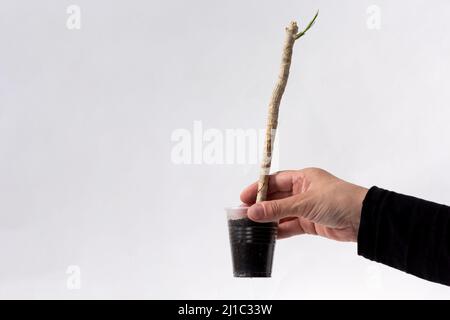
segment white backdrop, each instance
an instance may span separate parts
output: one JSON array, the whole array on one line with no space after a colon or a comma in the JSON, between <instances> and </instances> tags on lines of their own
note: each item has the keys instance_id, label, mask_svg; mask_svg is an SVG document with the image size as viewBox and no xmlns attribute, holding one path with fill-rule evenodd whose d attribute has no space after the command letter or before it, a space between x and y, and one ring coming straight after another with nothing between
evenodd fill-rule
<instances>
[{"instance_id":1,"label":"white backdrop","mask_svg":"<svg viewBox=\"0 0 450 320\"><path fill-rule=\"evenodd\" d=\"M296 44L289 83L281 106L279 147L280 169L320 166L340 177L368 187L374 185L444 203L450 204L450 104L450 3L446 1L300 1L134 0L130 1L84 0L49 0L33 1L1 0L0 21L0 298L296 298L450 298L450 288L434 284L356 256L356 244L338 243L306 235L277 243L273 279L233 279L232 275L224 206L238 203L240 189L257 178L257 164L175 164L171 155L176 144L171 138L178 128L193 132L194 121L200 121L204 129L264 129L267 105L278 71L285 26L295 18L303 27L317 9L321 11L316 25ZM67 6L76 4L80 10L81 29L67 28Z\"/></svg>"}]
</instances>

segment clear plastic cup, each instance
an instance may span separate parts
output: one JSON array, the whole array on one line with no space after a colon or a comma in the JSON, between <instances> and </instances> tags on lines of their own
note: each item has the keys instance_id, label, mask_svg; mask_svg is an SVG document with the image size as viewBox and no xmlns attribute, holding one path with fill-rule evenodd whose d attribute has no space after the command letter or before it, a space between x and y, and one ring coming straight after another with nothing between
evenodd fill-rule
<instances>
[{"instance_id":1,"label":"clear plastic cup","mask_svg":"<svg viewBox=\"0 0 450 320\"><path fill-rule=\"evenodd\" d=\"M271 277L272 265L278 225L276 222L262 223L258 223L248 219L247 214L248 206L240 206L236 207L230 207L225 209L227 214L229 234L232 258L233 270L234 277Z\"/></svg>"}]
</instances>

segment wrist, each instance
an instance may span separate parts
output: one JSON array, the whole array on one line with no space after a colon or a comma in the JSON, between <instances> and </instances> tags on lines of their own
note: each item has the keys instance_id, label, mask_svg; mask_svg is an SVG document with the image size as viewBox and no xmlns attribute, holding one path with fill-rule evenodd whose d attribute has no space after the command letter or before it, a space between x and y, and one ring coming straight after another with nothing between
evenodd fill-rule
<instances>
[{"instance_id":1,"label":"wrist","mask_svg":"<svg viewBox=\"0 0 450 320\"><path fill-rule=\"evenodd\" d=\"M360 224L363 204L363 202L367 194L369 189L359 186L355 186L354 198L354 202L352 210L352 228L354 232L354 237L353 242L357 242Z\"/></svg>"}]
</instances>

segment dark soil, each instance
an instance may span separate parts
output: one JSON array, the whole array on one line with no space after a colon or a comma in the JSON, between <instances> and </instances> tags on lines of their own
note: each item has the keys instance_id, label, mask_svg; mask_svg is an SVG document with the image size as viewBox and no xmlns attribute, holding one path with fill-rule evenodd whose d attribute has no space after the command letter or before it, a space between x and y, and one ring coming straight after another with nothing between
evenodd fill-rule
<instances>
[{"instance_id":1,"label":"dark soil","mask_svg":"<svg viewBox=\"0 0 450 320\"><path fill-rule=\"evenodd\" d=\"M245 219L229 220L228 223L234 273L234 277L271 277L272 262L276 237L277 223L258 223L246 218Z\"/></svg>"}]
</instances>

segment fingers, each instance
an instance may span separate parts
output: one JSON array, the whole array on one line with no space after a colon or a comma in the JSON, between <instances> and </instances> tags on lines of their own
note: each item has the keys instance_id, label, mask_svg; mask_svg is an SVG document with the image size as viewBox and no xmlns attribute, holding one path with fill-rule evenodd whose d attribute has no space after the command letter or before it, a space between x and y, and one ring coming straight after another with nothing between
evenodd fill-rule
<instances>
[{"instance_id":1,"label":"fingers","mask_svg":"<svg viewBox=\"0 0 450 320\"><path fill-rule=\"evenodd\" d=\"M277 235L278 239L282 239L302 234L319 235L318 228L322 227L304 218L299 217L301 218L282 219L278 227L278 233Z\"/></svg>"},{"instance_id":2,"label":"fingers","mask_svg":"<svg viewBox=\"0 0 450 320\"><path fill-rule=\"evenodd\" d=\"M292 196L292 192L288 191L286 192L276 192L268 195L267 198L268 201L281 199Z\"/></svg>"},{"instance_id":3,"label":"fingers","mask_svg":"<svg viewBox=\"0 0 450 320\"><path fill-rule=\"evenodd\" d=\"M267 196L267 200L273 200L282 199L288 197L292 195L292 191L281 191L277 192L269 193ZM245 200L241 193L241 200L242 202L250 205L255 203L256 201L256 190L257 186L255 183L254 188L255 188L254 193L250 196L252 197L251 199L247 198L248 201L245 201Z\"/></svg>"},{"instance_id":4,"label":"fingers","mask_svg":"<svg viewBox=\"0 0 450 320\"><path fill-rule=\"evenodd\" d=\"M283 218L291 216L299 216L299 208L303 203L298 195L280 199L260 202L255 204L249 208L248 213L248 217L253 220L259 222L263 222L278 221Z\"/></svg>"},{"instance_id":5,"label":"fingers","mask_svg":"<svg viewBox=\"0 0 450 320\"><path fill-rule=\"evenodd\" d=\"M257 191L257 187L258 183L256 182L250 185L243 190L240 195L240 198L242 202L248 204L252 204L256 202Z\"/></svg>"},{"instance_id":6,"label":"fingers","mask_svg":"<svg viewBox=\"0 0 450 320\"><path fill-rule=\"evenodd\" d=\"M292 192L292 174L296 171L282 171L277 173L276 173L269 176L268 197L269 199L271 194L278 192ZM255 203L256 199L257 192L258 182L255 182L247 187L243 190L240 196L242 202L247 204L251 204Z\"/></svg>"},{"instance_id":7,"label":"fingers","mask_svg":"<svg viewBox=\"0 0 450 320\"><path fill-rule=\"evenodd\" d=\"M299 219L295 218L290 220L281 222L278 227L277 239L281 239L288 238L297 235L304 234L305 232L299 222Z\"/></svg>"}]
</instances>

